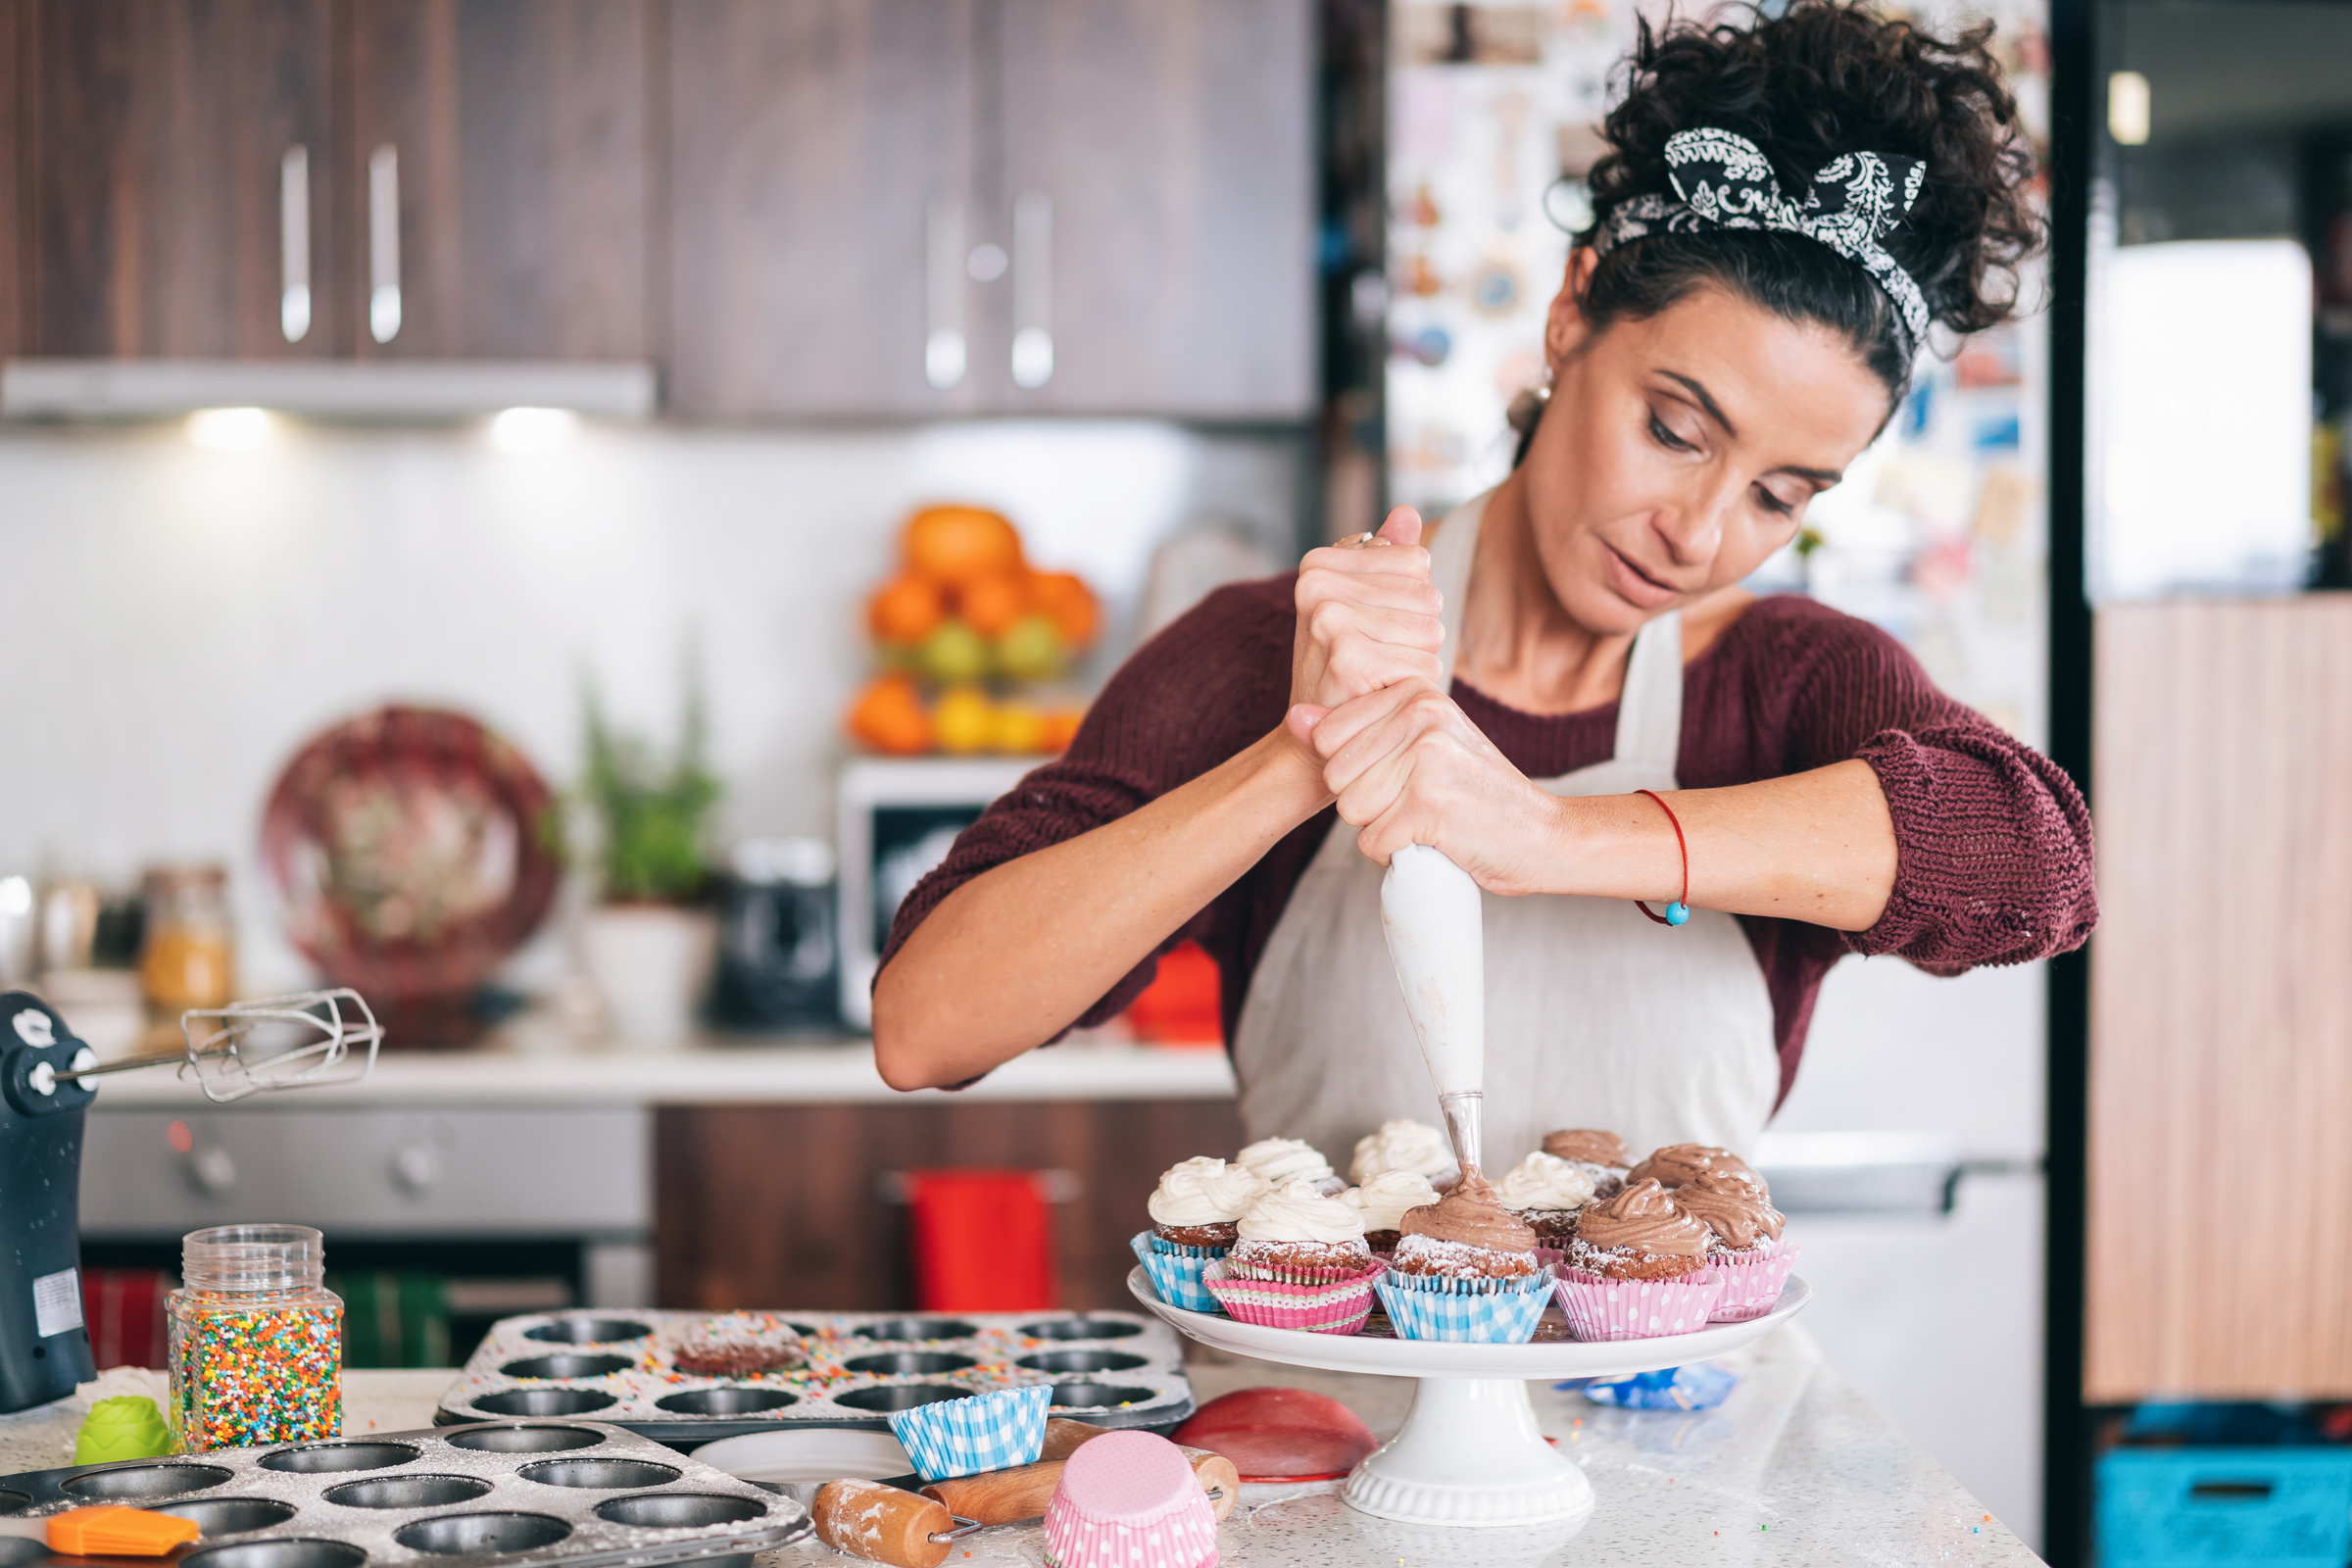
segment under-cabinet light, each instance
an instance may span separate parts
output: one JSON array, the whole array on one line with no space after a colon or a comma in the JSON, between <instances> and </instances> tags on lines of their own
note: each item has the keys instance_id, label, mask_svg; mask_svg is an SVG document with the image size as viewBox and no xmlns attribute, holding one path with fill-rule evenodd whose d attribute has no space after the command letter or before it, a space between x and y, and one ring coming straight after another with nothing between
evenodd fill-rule
<instances>
[{"instance_id":1,"label":"under-cabinet light","mask_svg":"<svg viewBox=\"0 0 2352 1568\"><path fill-rule=\"evenodd\" d=\"M273 417L267 410L257 407L228 407L197 410L188 416L184 427L187 439L197 447L220 452L250 452L268 445L273 433Z\"/></svg>"},{"instance_id":2,"label":"under-cabinet light","mask_svg":"<svg viewBox=\"0 0 2352 1568\"><path fill-rule=\"evenodd\" d=\"M568 443L576 433L579 418L571 410L546 407L514 407L504 410L492 417L488 429L489 442L499 451L516 454L538 453L553 450Z\"/></svg>"}]
</instances>

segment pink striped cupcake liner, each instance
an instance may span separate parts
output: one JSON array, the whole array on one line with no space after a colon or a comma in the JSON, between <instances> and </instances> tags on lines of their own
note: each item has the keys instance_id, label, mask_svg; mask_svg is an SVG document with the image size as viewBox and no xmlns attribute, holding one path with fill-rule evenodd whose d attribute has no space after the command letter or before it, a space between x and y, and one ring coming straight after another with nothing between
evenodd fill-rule
<instances>
[{"instance_id":1,"label":"pink striped cupcake liner","mask_svg":"<svg viewBox=\"0 0 2352 1568\"><path fill-rule=\"evenodd\" d=\"M1336 1267L1311 1269L1271 1267L1247 1261L1229 1250L1223 1259L1228 1277L1241 1280L1309 1285L1336 1284L1364 1278L1375 1254L1365 1253L1366 1262L1350 1268Z\"/></svg>"},{"instance_id":2,"label":"pink striped cupcake liner","mask_svg":"<svg viewBox=\"0 0 2352 1568\"><path fill-rule=\"evenodd\" d=\"M1354 1335L1362 1329L1374 1303L1374 1281L1387 1270L1380 1262L1354 1275L1329 1281L1294 1282L1236 1277L1226 1259L1210 1263L1200 1282L1232 1318L1249 1324L1312 1333Z\"/></svg>"},{"instance_id":3,"label":"pink striped cupcake liner","mask_svg":"<svg viewBox=\"0 0 2352 1568\"><path fill-rule=\"evenodd\" d=\"M1729 1323L1751 1321L1773 1310L1797 1259L1798 1249L1788 1248L1766 1254L1741 1258L1716 1257L1711 1270L1725 1277L1725 1288L1712 1312L1710 1322Z\"/></svg>"},{"instance_id":4,"label":"pink striped cupcake liner","mask_svg":"<svg viewBox=\"0 0 2352 1568\"><path fill-rule=\"evenodd\" d=\"M1709 1267L1679 1278L1662 1280L1614 1280L1573 1268L1564 1271L1554 1280L1554 1292L1574 1339L1581 1342L1628 1341L1693 1333L1705 1328L1725 1289L1721 1271Z\"/></svg>"}]
</instances>

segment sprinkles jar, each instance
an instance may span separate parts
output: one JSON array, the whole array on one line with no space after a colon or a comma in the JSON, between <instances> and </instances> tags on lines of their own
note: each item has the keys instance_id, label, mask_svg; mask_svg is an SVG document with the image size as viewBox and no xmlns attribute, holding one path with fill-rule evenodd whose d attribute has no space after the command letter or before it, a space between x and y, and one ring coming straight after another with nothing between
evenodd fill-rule
<instances>
[{"instance_id":1,"label":"sprinkles jar","mask_svg":"<svg viewBox=\"0 0 2352 1568\"><path fill-rule=\"evenodd\" d=\"M168 1298L172 1420L179 1452L339 1437L342 1299L323 1286L323 1247L318 1230L292 1225L238 1225L202 1229L183 1238L182 1287Z\"/></svg>"}]
</instances>

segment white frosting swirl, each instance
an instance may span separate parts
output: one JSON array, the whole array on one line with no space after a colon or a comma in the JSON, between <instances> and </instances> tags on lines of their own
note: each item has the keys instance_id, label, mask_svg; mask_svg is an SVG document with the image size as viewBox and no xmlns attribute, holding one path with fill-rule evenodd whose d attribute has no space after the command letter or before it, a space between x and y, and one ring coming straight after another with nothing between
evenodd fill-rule
<instances>
[{"instance_id":1,"label":"white frosting swirl","mask_svg":"<svg viewBox=\"0 0 2352 1568\"><path fill-rule=\"evenodd\" d=\"M1497 1198L1504 1207L1517 1211L1569 1211L1579 1209L1594 1197L1595 1182L1585 1165L1534 1151L1496 1183Z\"/></svg>"},{"instance_id":2,"label":"white frosting swirl","mask_svg":"<svg viewBox=\"0 0 2352 1568\"><path fill-rule=\"evenodd\" d=\"M1248 1169L1212 1156L1197 1156L1180 1162L1165 1172L1147 1204L1149 1215L1157 1224L1174 1228L1232 1222L1239 1218L1265 1186Z\"/></svg>"},{"instance_id":3,"label":"white frosting swirl","mask_svg":"<svg viewBox=\"0 0 2352 1568\"><path fill-rule=\"evenodd\" d=\"M1296 1176L1304 1175L1318 1180L1335 1177L1330 1164L1320 1152L1300 1139L1269 1138L1243 1148L1236 1161L1270 1186L1276 1186Z\"/></svg>"},{"instance_id":4,"label":"white frosting swirl","mask_svg":"<svg viewBox=\"0 0 2352 1568\"><path fill-rule=\"evenodd\" d=\"M1413 1170L1387 1170L1376 1173L1341 1197L1360 1211L1365 1231L1400 1229L1402 1215L1411 1208L1437 1203L1440 1196L1427 1178Z\"/></svg>"},{"instance_id":5,"label":"white frosting swirl","mask_svg":"<svg viewBox=\"0 0 2352 1568\"><path fill-rule=\"evenodd\" d=\"M1350 1163L1350 1177L1359 1187L1385 1171L1413 1171L1432 1181L1455 1169L1455 1162L1447 1137L1437 1128L1421 1122L1403 1118L1385 1121L1377 1131L1357 1140Z\"/></svg>"},{"instance_id":6,"label":"white frosting swirl","mask_svg":"<svg viewBox=\"0 0 2352 1568\"><path fill-rule=\"evenodd\" d=\"M1242 1240L1279 1243L1294 1242L1342 1243L1362 1239L1365 1227L1360 1211L1341 1198L1322 1196L1312 1175L1298 1175L1260 1194L1239 1220L1239 1233Z\"/></svg>"}]
</instances>

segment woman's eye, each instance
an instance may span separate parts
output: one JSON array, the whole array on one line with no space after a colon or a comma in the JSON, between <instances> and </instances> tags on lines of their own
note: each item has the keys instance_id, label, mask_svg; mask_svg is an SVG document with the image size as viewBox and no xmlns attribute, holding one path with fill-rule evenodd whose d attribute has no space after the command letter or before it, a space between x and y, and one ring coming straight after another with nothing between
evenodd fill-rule
<instances>
[{"instance_id":1,"label":"woman's eye","mask_svg":"<svg viewBox=\"0 0 2352 1568\"><path fill-rule=\"evenodd\" d=\"M1796 510L1796 504L1784 499L1766 487L1758 486L1757 493L1761 504L1767 512L1780 516L1792 516Z\"/></svg>"},{"instance_id":2,"label":"woman's eye","mask_svg":"<svg viewBox=\"0 0 2352 1568\"><path fill-rule=\"evenodd\" d=\"M1652 411L1648 416L1651 436L1663 446L1673 451L1690 451L1696 449L1677 434Z\"/></svg>"}]
</instances>

